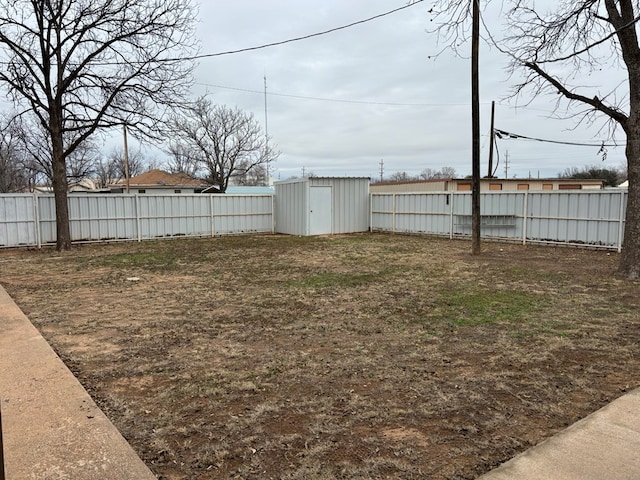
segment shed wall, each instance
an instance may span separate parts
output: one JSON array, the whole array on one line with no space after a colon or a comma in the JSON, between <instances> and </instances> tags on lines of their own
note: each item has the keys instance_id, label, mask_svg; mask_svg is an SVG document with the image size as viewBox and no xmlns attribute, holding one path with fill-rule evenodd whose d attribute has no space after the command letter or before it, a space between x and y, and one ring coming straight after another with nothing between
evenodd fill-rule
<instances>
[{"instance_id":1,"label":"shed wall","mask_svg":"<svg viewBox=\"0 0 640 480\"><path fill-rule=\"evenodd\" d=\"M308 181L291 182L283 182L275 184L275 231L279 233L304 236L308 235Z\"/></svg>"}]
</instances>

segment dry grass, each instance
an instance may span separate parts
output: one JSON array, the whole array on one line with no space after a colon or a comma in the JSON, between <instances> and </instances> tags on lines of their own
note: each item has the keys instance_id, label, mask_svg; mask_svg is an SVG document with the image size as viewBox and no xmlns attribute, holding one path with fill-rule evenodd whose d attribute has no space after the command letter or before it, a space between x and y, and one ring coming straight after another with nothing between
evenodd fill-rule
<instances>
[{"instance_id":1,"label":"dry grass","mask_svg":"<svg viewBox=\"0 0 640 480\"><path fill-rule=\"evenodd\" d=\"M48 251L0 251L0 280L158 477L166 479L254 478L313 479L417 478L448 479L473 478L639 385L640 285L615 279L617 255L603 252L484 243L482 255L473 258L468 242L405 236L356 235L339 237L305 238L275 236L201 239L79 247L67 255Z\"/></svg>"}]
</instances>

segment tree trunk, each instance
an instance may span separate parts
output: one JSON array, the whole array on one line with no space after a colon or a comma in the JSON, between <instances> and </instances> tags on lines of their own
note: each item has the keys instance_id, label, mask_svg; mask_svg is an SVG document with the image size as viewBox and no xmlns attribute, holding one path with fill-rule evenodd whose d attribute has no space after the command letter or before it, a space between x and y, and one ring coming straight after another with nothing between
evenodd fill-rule
<instances>
[{"instance_id":1,"label":"tree trunk","mask_svg":"<svg viewBox=\"0 0 640 480\"><path fill-rule=\"evenodd\" d=\"M69 215L67 194L68 190L68 182L66 172L66 163L64 155L64 146L62 137L62 133L54 127L52 135L52 147L53 189L55 198L56 214L56 251L71 250L71 239L69 221Z\"/></svg>"},{"instance_id":2,"label":"tree trunk","mask_svg":"<svg viewBox=\"0 0 640 480\"><path fill-rule=\"evenodd\" d=\"M627 201L623 247L619 265L618 273L622 276L629 279L636 279L640 278L640 125L636 124L631 125L631 121L626 131L627 136L626 153L628 168L628 196Z\"/></svg>"}]
</instances>

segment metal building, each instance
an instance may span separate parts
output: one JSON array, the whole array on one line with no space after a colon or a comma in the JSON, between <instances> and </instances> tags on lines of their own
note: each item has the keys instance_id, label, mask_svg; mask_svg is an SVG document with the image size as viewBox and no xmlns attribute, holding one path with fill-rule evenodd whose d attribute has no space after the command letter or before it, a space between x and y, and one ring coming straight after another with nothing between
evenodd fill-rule
<instances>
[{"instance_id":1,"label":"metal building","mask_svg":"<svg viewBox=\"0 0 640 480\"><path fill-rule=\"evenodd\" d=\"M303 236L352 233L368 231L370 219L369 177L305 177L275 183L275 232Z\"/></svg>"}]
</instances>

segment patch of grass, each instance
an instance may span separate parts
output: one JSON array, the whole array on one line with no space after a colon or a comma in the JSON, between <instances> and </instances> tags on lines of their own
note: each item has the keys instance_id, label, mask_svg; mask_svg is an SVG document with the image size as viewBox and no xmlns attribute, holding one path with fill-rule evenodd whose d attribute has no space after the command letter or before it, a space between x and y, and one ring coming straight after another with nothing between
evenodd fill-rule
<instances>
[{"instance_id":1,"label":"patch of grass","mask_svg":"<svg viewBox=\"0 0 640 480\"><path fill-rule=\"evenodd\" d=\"M511 322L521 322L530 320L538 315L545 304L550 302L548 295L511 290L481 290L467 285L441 291L436 302L435 311L432 317L438 320L448 322L456 326L471 326L485 324Z\"/></svg>"}]
</instances>

